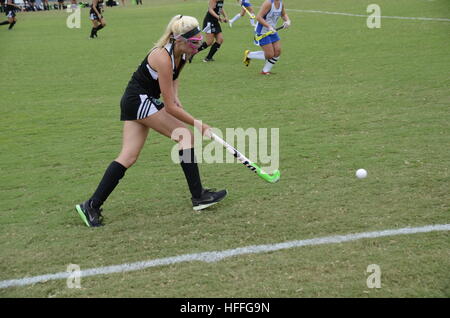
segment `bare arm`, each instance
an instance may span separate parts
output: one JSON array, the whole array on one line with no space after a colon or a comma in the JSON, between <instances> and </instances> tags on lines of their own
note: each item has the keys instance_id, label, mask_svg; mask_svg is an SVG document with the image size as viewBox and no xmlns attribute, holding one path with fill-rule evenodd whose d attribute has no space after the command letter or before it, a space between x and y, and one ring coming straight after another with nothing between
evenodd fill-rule
<instances>
[{"instance_id":1,"label":"bare arm","mask_svg":"<svg viewBox=\"0 0 450 318\"><path fill-rule=\"evenodd\" d=\"M194 122L196 119L181 107L177 105L177 100L178 82L173 80L173 76L172 63L171 59L165 51L164 49L158 49L148 56L147 62L158 72L160 89L164 101L166 112L183 122L194 127ZM203 123L202 132L203 133L210 127Z\"/></svg>"},{"instance_id":2,"label":"bare arm","mask_svg":"<svg viewBox=\"0 0 450 318\"><path fill-rule=\"evenodd\" d=\"M271 27L266 21L263 17L270 11L271 7L271 3L267 1L265 1L261 7L261 8L256 17L257 21L265 27L270 29Z\"/></svg>"},{"instance_id":3,"label":"bare arm","mask_svg":"<svg viewBox=\"0 0 450 318\"><path fill-rule=\"evenodd\" d=\"M291 24L291 22L288 15L287 14L285 8L283 3L283 5L281 15L282 19L284 20L283 27L284 28L289 28Z\"/></svg>"},{"instance_id":4,"label":"bare arm","mask_svg":"<svg viewBox=\"0 0 450 318\"><path fill-rule=\"evenodd\" d=\"M98 0L93 0L92 5L93 10L95 11L99 19L100 19L101 15L98 11L97 8Z\"/></svg>"},{"instance_id":5,"label":"bare arm","mask_svg":"<svg viewBox=\"0 0 450 318\"><path fill-rule=\"evenodd\" d=\"M225 18L223 22L228 22L229 18L228 20L228 16L223 8L222 8L221 12L224 17Z\"/></svg>"},{"instance_id":6,"label":"bare arm","mask_svg":"<svg viewBox=\"0 0 450 318\"><path fill-rule=\"evenodd\" d=\"M178 89L179 83L178 79L174 81L173 82L173 87L175 95L175 104L179 107L183 108L183 107L180 100L179 101L178 93Z\"/></svg>"},{"instance_id":7,"label":"bare arm","mask_svg":"<svg viewBox=\"0 0 450 318\"><path fill-rule=\"evenodd\" d=\"M215 6L216 8L217 0L210 0L209 2L209 6L208 11L212 16L218 19L220 19L220 15L217 15L214 10Z\"/></svg>"},{"instance_id":8,"label":"bare arm","mask_svg":"<svg viewBox=\"0 0 450 318\"><path fill-rule=\"evenodd\" d=\"M290 20L287 14L283 3L281 18L282 17L283 20L287 22L287 21L291 21Z\"/></svg>"}]
</instances>

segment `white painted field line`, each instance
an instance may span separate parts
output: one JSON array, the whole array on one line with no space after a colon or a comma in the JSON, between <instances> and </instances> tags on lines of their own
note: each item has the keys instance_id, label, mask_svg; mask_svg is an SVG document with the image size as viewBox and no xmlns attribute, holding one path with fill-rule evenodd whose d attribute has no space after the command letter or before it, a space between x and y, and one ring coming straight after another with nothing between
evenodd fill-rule
<instances>
[{"instance_id":1,"label":"white painted field line","mask_svg":"<svg viewBox=\"0 0 450 318\"><path fill-rule=\"evenodd\" d=\"M362 239L411 234L439 231L450 231L450 224L442 224L438 225L430 225L421 227L405 228L371 232L366 232L353 234L332 236L293 241L275 244L260 245L250 246L226 250L188 254L139 262L87 269L81 271L81 277L84 277L141 270L152 267L170 265L184 262L201 261L210 263L219 261L225 258L241 255L262 253L292 248L297 247L340 243L358 240ZM67 279L74 273L64 272L58 273L0 281L0 288L5 288L17 286L23 286L52 280Z\"/></svg>"},{"instance_id":2,"label":"white painted field line","mask_svg":"<svg viewBox=\"0 0 450 318\"><path fill-rule=\"evenodd\" d=\"M290 9L286 9L289 13L289 11L293 12L312 13L331 15L338 15L356 17L361 17L368 18L369 15L359 14L355 14L340 12L321 11L317 10L310 10ZM413 17L391 16L381 16L382 19L391 19L412 20L433 21L437 21L450 22L450 18L439 18L417 17Z\"/></svg>"},{"instance_id":3,"label":"white painted field line","mask_svg":"<svg viewBox=\"0 0 450 318\"><path fill-rule=\"evenodd\" d=\"M369 16L368 14L364 15L365 14L356 14L341 12L322 11L318 10L311 10L291 9L287 8L286 11L291 12L309 13L313 13L329 15L339 15L343 16L360 17L368 18ZM389 19L412 20L431 21L435 21L450 22L450 18L440 18L418 17L414 17L392 16L381 16L381 18ZM260 9L260 7L258 6L254 6L255 9ZM238 6L238 4L235 5Z\"/></svg>"}]
</instances>

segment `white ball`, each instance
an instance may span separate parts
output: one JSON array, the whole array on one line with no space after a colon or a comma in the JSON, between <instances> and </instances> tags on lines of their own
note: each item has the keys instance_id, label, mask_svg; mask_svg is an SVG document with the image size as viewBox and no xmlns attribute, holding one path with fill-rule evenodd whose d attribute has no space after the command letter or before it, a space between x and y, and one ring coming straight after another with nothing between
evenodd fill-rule
<instances>
[{"instance_id":1,"label":"white ball","mask_svg":"<svg viewBox=\"0 0 450 318\"><path fill-rule=\"evenodd\" d=\"M356 172L356 176L360 179L362 179L367 177L367 171L364 169L358 169Z\"/></svg>"}]
</instances>

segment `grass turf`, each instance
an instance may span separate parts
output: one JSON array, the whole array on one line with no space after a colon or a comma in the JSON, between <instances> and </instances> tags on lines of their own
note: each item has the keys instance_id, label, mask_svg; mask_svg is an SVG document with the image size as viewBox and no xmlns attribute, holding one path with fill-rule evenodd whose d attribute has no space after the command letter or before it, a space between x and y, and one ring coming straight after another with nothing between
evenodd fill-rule
<instances>
[{"instance_id":1,"label":"grass turf","mask_svg":"<svg viewBox=\"0 0 450 318\"><path fill-rule=\"evenodd\" d=\"M122 123L118 121L120 97L131 75L174 14L181 13L203 19L207 3L191 1L151 1L142 7L108 8L104 14L108 24L96 40L88 40L90 29L87 9L82 10L82 29L65 28L66 12L19 13L14 31L0 30L3 65L0 129L1 174L0 195L0 280L65 271L67 264L79 264L82 269L184 254L340 234L434 224L450 223L448 194L449 184L449 60L448 22L383 19L381 29L367 29L364 18L289 11L293 28L281 31L283 53L273 76L260 77L261 61L252 61L248 69L241 64L243 49L256 50L247 18L237 21L231 30L223 24L225 42L211 64L202 63L203 52L181 74L180 96L186 109L207 123L223 130L228 127L280 128L280 169L283 177L278 184L265 183L237 164L201 164L204 185L229 188L229 198L202 214L193 213L181 168L170 161L171 141L152 132L137 164L130 170L105 205L105 228L87 229L73 207L88 197L95 189L107 165L120 152ZM449 233L430 233L333 245L298 248L266 254L238 257L211 264L185 263L135 272L82 279L82 290L67 289L65 280L0 290L1 297L340 297L449 297ZM378 1L383 15L449 18L448 1ZM364 14L369 1L285 1L288 9L332 11ZM382 271L382 289L369 290L365 284L368 264L379 264ZM357 168L365 168L370 176L360 181L353 176ZM224 6L231 18L239 9L231 0Z\"/></svg>"}]
</instances>

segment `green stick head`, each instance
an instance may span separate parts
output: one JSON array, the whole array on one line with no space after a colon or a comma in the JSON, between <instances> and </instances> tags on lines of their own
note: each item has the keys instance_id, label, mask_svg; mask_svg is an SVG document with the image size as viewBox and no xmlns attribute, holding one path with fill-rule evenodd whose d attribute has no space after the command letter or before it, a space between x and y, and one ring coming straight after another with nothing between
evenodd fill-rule
<instances>
[{"instance_id":1,"label":"green stick head","mask_svg":"<svg viewBox=\"0 0 450 318\"><path fill-rule=\"evenodd\" d=\"M271 175L263 171L259 166L255 165L254 165L256 168L256 172L261 178L270 183L275 183L279 181L280 177L281 174L279 170L274 170Z\"/></svg>"}]
</instances>

